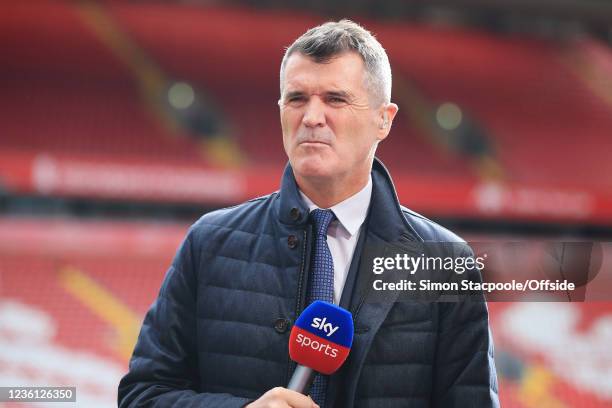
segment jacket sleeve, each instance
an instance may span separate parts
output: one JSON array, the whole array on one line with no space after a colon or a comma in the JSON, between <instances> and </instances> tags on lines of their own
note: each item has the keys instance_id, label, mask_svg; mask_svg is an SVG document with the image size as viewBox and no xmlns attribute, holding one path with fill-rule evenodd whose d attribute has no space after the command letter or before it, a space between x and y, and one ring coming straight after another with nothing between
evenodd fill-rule
<instances>
[{"instance_id":1,"label":"jacket sleeve","mask_svg":"<svg viewBox=\"0 0 612 408\"><path fill-rule=\"evenodd\" d=\"M164 279L158 297L146 315L129 366L129 371L121 380L118 390L118 404L119 408L136 407L242 407L250 400L226 394L200 393L198 389L200 381L197 350L196 315L196 264L193 260L193 228L182 244Z\"/></svg>"},{"instance_id":2,"label":"jacket sleeve","mask_svg":"<svg viewBox=\"0 0 612 408\"><path fill-rule=\"evenodd\" d=\"M493 355L494 351L492 338L489 327L487 306L482 292L478 294L461 298L457 301L440 303L439 314L439 328L434 381L433 406L446 408L461 407L488 408L499 407L497 378ZM474 281L481 281L480 273L475 268L473 274L465 278ZM468 248L461 256L473 256L472 251Z\"/></svg>"}]
</instances>

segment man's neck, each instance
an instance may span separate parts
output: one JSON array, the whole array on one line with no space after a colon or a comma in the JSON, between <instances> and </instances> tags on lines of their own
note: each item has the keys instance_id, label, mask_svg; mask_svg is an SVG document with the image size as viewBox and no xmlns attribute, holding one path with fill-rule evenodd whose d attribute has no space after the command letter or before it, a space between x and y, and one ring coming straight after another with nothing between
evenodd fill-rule
<instances>
[{"instance_id":1,"label":"man's neck","mask_svg":"<svg viewBox=\"0 0 612 408\"><path fill-rule=\"evenodd\" d=\"M331 182L328 180L320 180L304 179L294 174L297 183L300 190L318 207L324 209L330 208L339 203L356 194L360 191L367 185L369 178L369 173L351 181L339 181Z\"/></svg>"}]
</instances>

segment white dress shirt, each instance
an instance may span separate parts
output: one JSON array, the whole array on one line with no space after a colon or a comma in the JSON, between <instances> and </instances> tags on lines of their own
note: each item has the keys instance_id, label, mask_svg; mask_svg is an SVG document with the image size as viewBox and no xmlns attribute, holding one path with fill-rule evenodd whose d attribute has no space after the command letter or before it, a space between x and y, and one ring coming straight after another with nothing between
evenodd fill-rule
<instances>
[{"instance_id":1,"label":"white dress shirt","mask_svg":"<svg viewBox=\"0 0 612 408\"><path fill-rule=\"evenodd\" d=\"M332 257L334 265L334 303L339 304L344 286L349 270L356 245L358 241L362 225L366 217L371 198L372 188L372 180L370 175L368 182L364 188L352 196L330 208L337 218L330 225L327 234L327 241ZM310 211L319 208L300 189L300 194Z\"/></svg>"}]
</instances>

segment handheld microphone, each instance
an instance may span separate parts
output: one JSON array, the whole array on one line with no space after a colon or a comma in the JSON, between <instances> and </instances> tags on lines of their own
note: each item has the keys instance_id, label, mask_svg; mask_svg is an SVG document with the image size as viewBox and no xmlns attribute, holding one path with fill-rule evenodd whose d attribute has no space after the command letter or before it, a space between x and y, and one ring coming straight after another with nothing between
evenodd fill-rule
<instances>
[{"instance_id":1,"label":"handheld microphone","mask_svg":"<svg viewBox=\"0 0 612 408\"><path fill-rule=\"evenodd\" d=\"M296 321L291 333L289 341L289 350L290 358L298 364L288 385L288 389L305 394L309 388L317 372L328 375L338 370L347 358L352 344L354 330L352 316L349 311L327 302L321 301L313 301L302 313Z\"/></svg>"}]
</instances>

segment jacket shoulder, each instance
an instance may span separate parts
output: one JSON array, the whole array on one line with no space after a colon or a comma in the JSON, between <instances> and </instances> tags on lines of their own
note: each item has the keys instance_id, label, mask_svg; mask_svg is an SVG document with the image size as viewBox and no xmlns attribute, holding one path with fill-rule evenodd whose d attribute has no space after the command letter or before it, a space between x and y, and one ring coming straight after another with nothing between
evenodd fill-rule
<instances>
[{"instance_id":1,"label":"jacket shoulder","mask_svg":"<svg viewBox=\"0 0 612 408\"><path fill-rule=\"evenodd\" d=\"M453 232L422 215L403 206L400 206L403 214L407 221L424 241L447 242L465 243L465 240Z\"/></svg>"},{"instance_id":2,"label":"jacket shoulder","mask_svg":"<svg viewBox=\"0 0 612 408\"><path fill-rule=\"evenodd\" d=\"M271 210L273 202L277 197L278 191L270 194L252 199L243 203L209 212L201 216L191 227L192 232L196 232L207 230L211 227L223 227L231 229L249 229L266 213Z\"/></svg>"}]
</instances>

